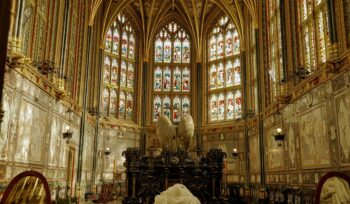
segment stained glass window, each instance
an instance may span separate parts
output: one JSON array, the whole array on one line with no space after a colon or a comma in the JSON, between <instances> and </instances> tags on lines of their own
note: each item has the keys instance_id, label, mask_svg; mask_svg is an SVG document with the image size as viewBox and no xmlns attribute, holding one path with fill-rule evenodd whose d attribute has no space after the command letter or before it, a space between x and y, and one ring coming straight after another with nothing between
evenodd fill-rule
<instances>
[{"instance_id":1,"label":"stained glass window","mask_svg":"<svg viewBox=\"0 0 350 204\"><path fill-rule=\"evenodd\" d=\"M271 102L277 100L277 95L280 94L279 84L283 79L284 75L283 68L283 52L282 48L281 27L281 18L279 0L270 0L268 6L268 20L269 24L267 28L268 37L268 41L269 47L268 46L269 68L268 72L269 74L269 78L271 94L270 96Z\"/></svg>"},{"instance_id":2,"label":"stained glass window","mask_svg":"<svg viewBox=\"0 0 350 204\"><path fill-rule=\"evenodd\" d=\"M109 91L107 87L105 87L103 93L103 102L102 100L103 111L104 113L108 113L109 106L108 102L109 104Z\"/></svg>"},{"instance_id":3,"label":"stained glass window","mask_svg":"<svg viewBox=\"0 0 350 204\"><path fill-rule=\"evenodd\" d=\"M162 69L161 71L160 67L158 67L155 69L154 78L154 90L157 91L161 91L162 89Z\"/></svg>"},{"instance_id":4,"label":"stained glass window","mask_svg":"<svg viewBox=\"0 0 350 204\"><path fill-rule=\"evenodd\" d=\"M113 31L113 41L112 52L118 55L119 53L119 33L118 28L115 28ZM110 50L109 48L108 50Z\"/></svg>"},{"instance_id":5,"label":"stained glass window","mask_svg":"<svg viewBox=\"0 0 350 204\"><path fill-rule=\"evenodd\" d=\"M154 101L153 108L154 106L153 115L153 120L156 121L157 121L157 120L161 114L161 100L160 96L156 96L154 97Z\"/></svg>"},{"instance_id":6,"label":"stained glass window","mask_svg":"<svg viewBox=\"0 0 350 204\"><path fill-rule=\"evenodd\" d=\"M319 65L327 61L328 55L327 45L329 42L329 32L328 13L328 9L327 0L298 0L298 21L299 27L301 31L300 42L301 51L299 57L300 64L311 72L315 71Z\"/></svg>"},{"instance_id":7,"label":"stained glass window","mask_svg":"<svg viewBox=\"0 0 350 204\"><path fill-rule=\"evenodd\" d=\"M109 111L110 115L114 115L116 114L117 100L117 93L115 89L112 89L110 96L110 103L109 107L110 109Z\"/></svg>"},{"instance_id":8,"label":"stained glass window","mask_svg":"<svg viewBox=\"0 0 350 204\"><path fill-rule=\"evenodd\" d=\"M173 91L181 91L181 72L179 68L180 67L176 67L174 71L173 84Z\"/></svg>"},{"instance_id":9,"label":"stained glass window","mask_svg":"<svg viewBox=\"0 0 350 204\"><path fill-rule=\"evenodd\" d=\"M209 60L208 71L208 85L209 93L208 104L209 102L208 118L209 122L221 122L229 120L237 119L241 117L241 108L235 100L235 93L238 92L240 93L241 85L240 40L238 34L237 29L228 17L225 16L220 18L218 22L211 31L208 37L208 56ZM236 109L239 114L234 114Z\"/></svg>"},{"instance_id":10,"label":"stained glass window","mask_svg":"<svg viewBox=\"0 0 350 204\"><path fill-rule=\"evenodd\" d=\"M103 110L104 114L114 117L125 119L133 119L134 107L133 99L134 95L135 77L135 33L127 17L122 14L119 14L110 27L107 32L105 40L105 50L103 76L103 81L106 88L104 89L102 98Z\"/></svg>"},{"instance_id":11,"label":"stained glass window","mask_svg":"<svg viewBox=\"0 0 350 204\"><path fill-rule=\"evenodd\" d=\"M154 53L153 92L154 90L153 99L153 110L152 119L155 123L160 115L165 115L174 122L178 122L184 113L189 113L190 109L190 105L191 75L190 63L191 61L191 48L189 35L187 33L180 25L173 21L172 21L161 29L155 38L154 47Z\"/></svg>"}]
</instances>

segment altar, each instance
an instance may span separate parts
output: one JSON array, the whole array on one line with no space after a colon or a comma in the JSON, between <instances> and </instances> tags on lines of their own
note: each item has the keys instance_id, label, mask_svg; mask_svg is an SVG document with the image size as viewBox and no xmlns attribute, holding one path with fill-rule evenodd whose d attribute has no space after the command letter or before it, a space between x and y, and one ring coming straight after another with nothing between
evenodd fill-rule
<instances>
[{"instance_id":1,"label":"altar","mask_svg":"<svg viewBox=\"0 0 350 204\"><path fill-rule=\"evenodd\" d=\"M126 196L123 200L124 204L146 203L146 204L154 202L154 197L171 186L176 183L180 183L186 186L191 192L195 196L204 204L207 203L224 203L222 196L221 186L224 164L223 160L227 155L220 149L212 149L205 155L197 157L196 159L190 158L186 151L176 150L178 151L163 150L159 156L146 156L139 148L129 148L122 153L125 158L126 176Z\"/></svg>"}]
</instances>

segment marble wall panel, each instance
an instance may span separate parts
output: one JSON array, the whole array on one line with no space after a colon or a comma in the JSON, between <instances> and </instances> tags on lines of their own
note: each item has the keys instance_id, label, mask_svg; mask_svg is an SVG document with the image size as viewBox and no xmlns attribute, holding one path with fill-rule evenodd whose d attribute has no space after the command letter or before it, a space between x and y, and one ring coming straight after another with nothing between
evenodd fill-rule
<instances>
[{"instance_id":1,"label":"marble wall panel","mask_svg":"<svg viewBox=\"0 0 350 204\"><path fill-rule=\"evenodd\" d=\"M11 109L13 91L9 89L4 89L3 91L2 100L3 98L2 105L2 109L4 110L4 114L2 124L1 122L0 142L0 155L1 159L6 160L7 160L8 155L8 151L9 135L11 122L12 108Z\"/></svg>"},{"instance_id":2,"label":"marble wall panel","mask_svg":"<svg viewBox=\"0 0 350 204\"><path fill-rule=\"evenodd\" d=\"M249 163L251 172L259 172L260 170L260 161L259 138L258 136L254 136L254 137L249 138Z\"/></svg>"},{"instance_id":3,"label":"marble wall panel","mask_svg":"<svg viewBox=\"0 0 350 204\"><path fill-rule=\"evenodd\" d=\"M343 164L349 164L350 162L350 91L348 88L346 91L335 98L336 110L337 125L339 141L339 147L340 162Z\"/></svg>"},{"instance_id":4,"label":"marble wall panel","mask_svg":"<svg viewBox=\"0 0 350 204\"><path fill-rule=\"evenodd\" d=\"M47 111L41 107L39 107L25 99L23 99L21 103L20 114L19 121L18 119L19 129L17 143L16 153L15 157L16 161L25 162L31 162L41 164L43 163L43 157L44 137L46 136L47 118Z\"/></svg>"},{"instance_id":5,"label":"marble wall panel","mask_svg":"<svg viewBox=\"0 0 350 204\"><path fill-rule=\"evenodd\" d=\"M62 123L58 116L56 115L55 114L52 118L52 122L50 136L49 152L48 165L51 166L58 166L59 164L61 145L62 147L62 141L60 140L63 140L62 135L61 129Z\"/></svg>"},{"instance_id":6,"label":"marble wall panel","mask_svg":"<svg viewBox=\"0 0 350 204\"><path fill-rule=\"evenodd\" d=\"M301 144L302 166L303 168L326 167L330 165L330 156L329 141L329 137L327 133L326 112L325 106L322 104L300 115L300 130Z\"/></svg>"},{"instance_id":7,"label":"marble wall panel","mask_svg":"<svg viewBox=\"0 0 350 204\"><path fill-rule=\"evenodd\" d=\"M83 169L88 170L92 170L93 152L94 151L93 146L93 139L91 135L85 135L84 143L83 158Z\"/></svg>"},{"instance_id":8,"label":"marble wall panel","mask_svg":"<svg viewBox=\"0 0 350 204\"><path fill-rule=\"evenodd\" d=\"M296 144L297 137L299 136L299 124L296 118L292 118L288 120L287 119L285 127L286 137L286 143L285 147L287 151L288 157L288 164L290 169L296 169L297 165L297 152L298 150Z\"/></svg>"}]
</instances>

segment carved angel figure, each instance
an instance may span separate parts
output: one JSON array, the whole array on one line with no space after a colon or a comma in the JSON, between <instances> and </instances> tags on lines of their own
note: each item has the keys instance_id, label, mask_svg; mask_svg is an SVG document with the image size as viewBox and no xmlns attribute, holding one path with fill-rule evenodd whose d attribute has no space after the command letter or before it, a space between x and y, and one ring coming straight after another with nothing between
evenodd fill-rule
<instances>
[{"instance_id":1,"label":"carved angel figure","mask_svg":"<svg viewBox=\"0 0 350 204\"><path fill-rule=\"evenodd\" d=\"M178 127L172 124L172 123L167 116L163 115L159 117L156 129L156 133L160 142L162 149L166 149L171 150L173 151L177 149L181 149L186 151L189 149L194 133L194 124L191 115L187 114L185 114L181 119L179 123Z\"/></svg>"}]
</instances>

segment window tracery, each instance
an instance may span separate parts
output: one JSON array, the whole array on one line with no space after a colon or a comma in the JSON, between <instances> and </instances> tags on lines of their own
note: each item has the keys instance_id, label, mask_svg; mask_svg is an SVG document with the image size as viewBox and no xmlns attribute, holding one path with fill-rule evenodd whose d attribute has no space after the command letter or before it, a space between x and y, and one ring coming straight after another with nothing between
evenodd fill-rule
<instances>
[{"instance_id":1,"label":"window tracery","mask_svg":"<svg viewBox=\"0 0 350 204\"><path fill-rule=\"evenodd\" d=\"M208 53L209 57L208 68L208 77L209 81L208 85L209 93L209 122L221 122L241 118L242 113L241 82L240 41L236 27L227 16L221 17L208 36Z\"/></svg>"},{"instance_id":2,"label":"window tracery","mask_svg":"<svg viewBox=\"0 0 350 204\"><path fill-rule=\"evenodd\" d=\"M135 33L128 19L123 14L119 14L107 32L105 39L105 52L103 76L104 89L102 102L104 114L115 117L125 119L133 119L133 113L134 89L135 67Z\"/></svg>"},{"instance_id":3,"label":"window tracery","mask_svg":"<svg viewBox=\"0 0 350 204\"><path fill-rule=\"evenodd\" d=\"M190 79L191 75L190 66L191 57L190 44L190 39L188 34L180 25L173 21L162 28L155 38L154 46L154 61L153 84L153 110L152 119L155 123L160 115L166 115L174 122L178 122L180 119L182 114L189 112L190 108L190 96L189 96L191 88Z\"/></svg>"}]
</instances>

